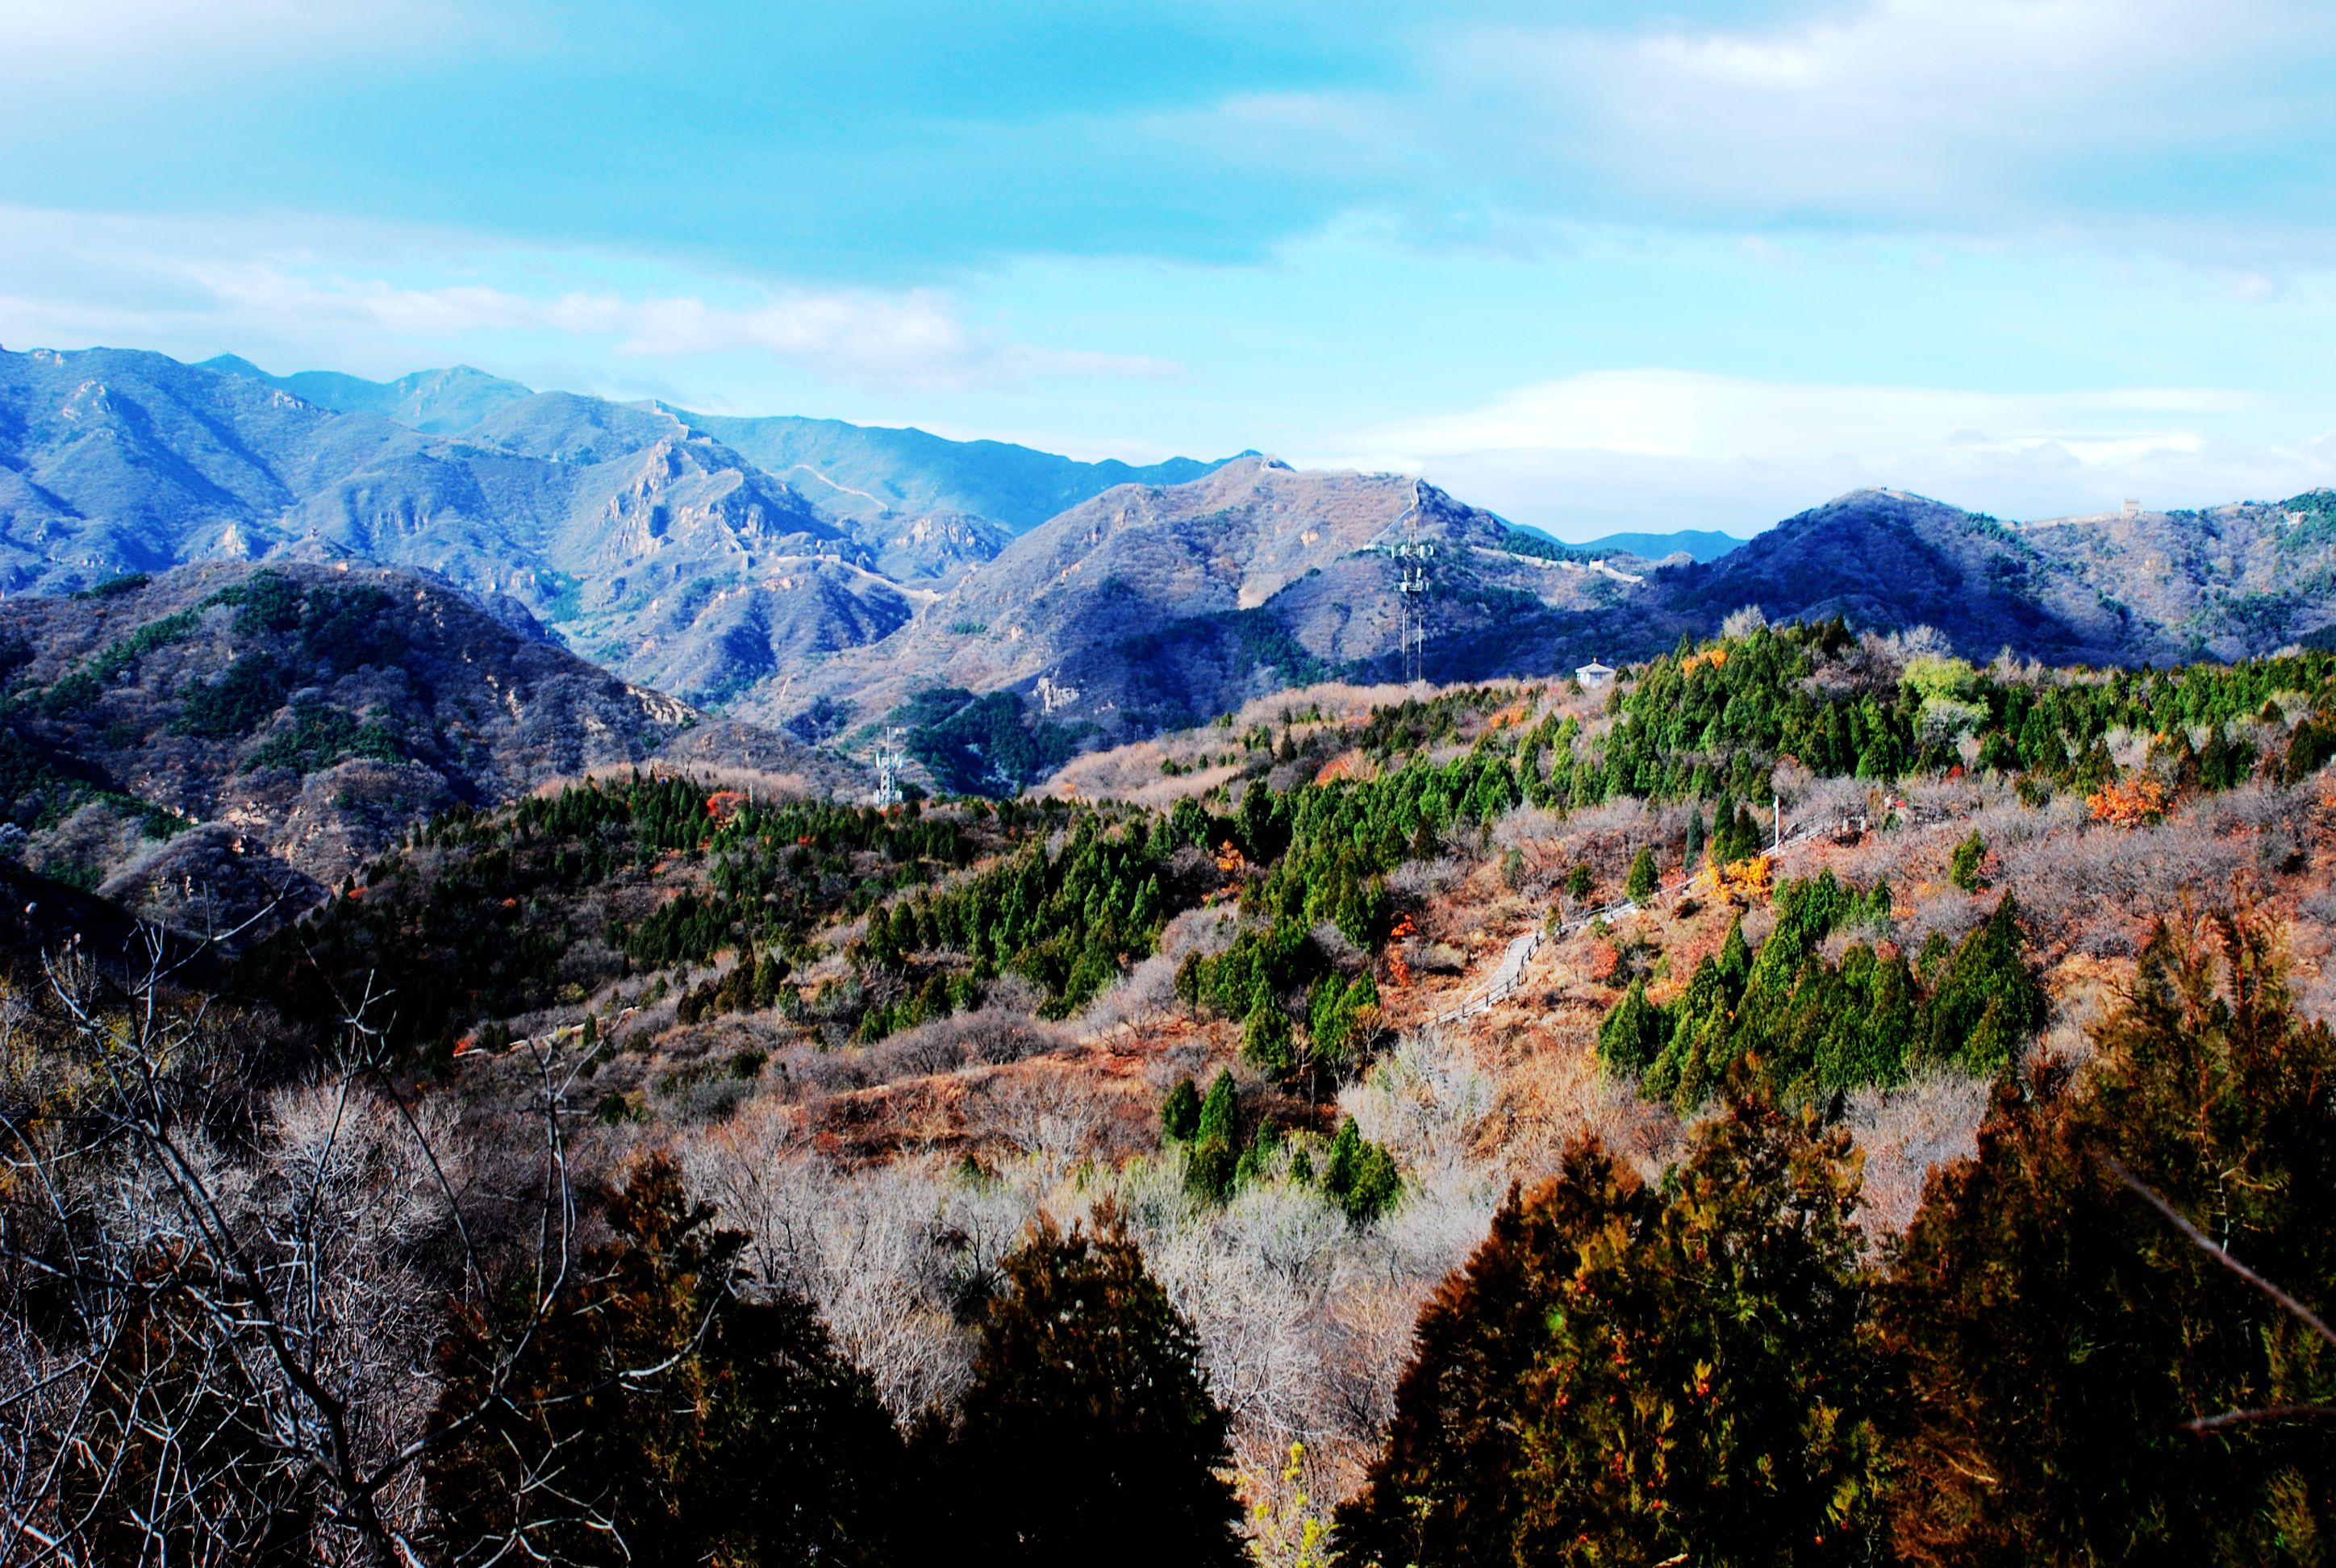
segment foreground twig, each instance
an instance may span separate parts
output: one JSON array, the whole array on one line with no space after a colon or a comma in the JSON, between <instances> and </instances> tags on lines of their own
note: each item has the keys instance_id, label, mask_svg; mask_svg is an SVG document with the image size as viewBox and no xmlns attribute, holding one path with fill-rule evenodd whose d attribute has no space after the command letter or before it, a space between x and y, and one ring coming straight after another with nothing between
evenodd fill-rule
<instances>
[{"instance_id":1,"label":"foreground twig","mask_svg":"<svg viewBox=\"0 0 2336 1568\"><path fill-rule=\"evenodd\" d=\"M2136 1176L2118 1159L2103 1154L2100 1158L2112 1175L2150 1204L2199 1250L2271 1300L2331 1345L2336 1347L2336 1330L2299 1300L2237 1259L2191 1222L2171 1202ZM2336 1416L2336 1405L2322 1403L2287 1403L2259 1407L2234 1409L2185 1422L2183 1429L2197 1435L2262 1421Z\"/></svg>"}]
</instances>

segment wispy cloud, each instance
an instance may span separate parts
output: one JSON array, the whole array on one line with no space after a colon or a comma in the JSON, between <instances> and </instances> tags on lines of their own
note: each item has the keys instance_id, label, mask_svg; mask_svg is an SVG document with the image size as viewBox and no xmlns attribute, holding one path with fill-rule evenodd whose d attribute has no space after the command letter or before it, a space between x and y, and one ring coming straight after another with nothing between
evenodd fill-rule
<instances>
[{"instance_id":1,"label":"wispy cloud","mask_svg":"<svg viewBox=\"0 0 2336 1568\"><path fill-rule=\"evenodd\" d=\"M2323 203L2298 200L2336 173L2336 101L2325 85L2336 62L2336 11L2311 0L1859 0L1854 4L1723 24L1651 18L1612 24L1454 22L1424 40L1416 78L1403 84L1251 96L1182 119L1178 133L1225 154L1266 150L1290 170L1337 182L1360 205L1396 213L1416 238L1537 247L1582 223L2011 234L2074 232L2203 252L2302 247L2317 257L2336 252Z\"/></svg>"},{"instance_id":2,"label":"wispy cloud","mask_svg":"<svg viewBox=\"0 0 2336 1568\"><path fill-rule=\"evenodd\" d=\"M1885 463L1908 448L2060 443L2073 451L2195 446L2198 437L2178 422L2184 416L2245 412L2258 401L2245 393L2214 388L2123 388L2072 394L2019 394L1915 387L1785 384L1672 370L1649 369L1587 373L1517 389L1480 409L1388 426L1374 437L1393 450L1445 453L1527 446L1584 448L1655 457L1707 459L1759 457L1786 462L1863 452Z\"/></svg>"},{"instance_id":3,"label":"wispy cloud","mask_svg":"<svg viewBox=\"0 0 2336 1568\"><path fill-rule=\"evenodd\" d=\"M436 236L245 225L0 209L0 305L12 338L72 345L101 341L168 345L200 352L209 344L297 360L410 367L434 357L479 356L482 346L538 361L591 354L671 367L707 355L761 355L834 385L910 388L973 388L1041 377L1164 377L1177 367L1155 358L1035 346L968 322L946 292L761 287L716 278L699 287L614 287L578 279L606 268L593 258L501 255L475 237ZM384 273L469 274L479 281L412 283ZM368 253L380 258L377 270L358 263Z\"/></svg>"},{"instance_id":4,"label":"wispy cloud","mask_svg":"<svg viewBox=\"0 0 2336 1568\"><path fill-rule=\"evenodd\" d=\"M2312 430L2285 441L2233 436L2272 412L2256 394L2220 388L2118 388L2060 394L2013 394L1938 388L1776 383L1660 369L1585 374L1518 389L1481 408L1363 432L1337 461L1425 472L1474 499L1579 537L1621 526L1724 526L1749 531L1825 495L1866 485L1913 490L2016 516L2096 511L2136 493L2163 504L2192 504L2292 492L2336 481L2336 435Z\"/></svg>"},{"instance_id":5,"label":"wispy cloud","mask_svg":"<svg viewBox=\"0 0 2336 1568\"><path fill-rule=\"evenodd\" d=\"M1596 129L1565 148L1585 166L1708 221L1717 217L1881 219L1930 227L2076 222L2140 204L2214 205L2219 194L2159 177L2139 192L2118 176L2176 153L2193 161L2266 150L2331 120L2322 94L2285 95L2275 85L2299 57L2326 63L2336 33L2326 10L2266 0L1873 0L1835 18L1749 29L1610 34L1489 32L1468 43L1455 65L1580 107L1579 129ZM2244 204L2261 193L2244 188L2227 193Z\"/></svg>"}]
</instances>

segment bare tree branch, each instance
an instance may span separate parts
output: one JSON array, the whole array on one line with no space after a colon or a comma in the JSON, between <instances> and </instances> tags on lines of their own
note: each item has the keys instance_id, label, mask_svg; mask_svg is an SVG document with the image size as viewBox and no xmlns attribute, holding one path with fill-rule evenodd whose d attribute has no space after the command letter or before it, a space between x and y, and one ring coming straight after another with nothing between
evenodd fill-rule
<instances>
[{"instance_id":1,"label":"bare tree branch","mask_svg":"<svg viewBox=\"0 0 2336 1568\"><path fill-rule=\"evenodd\" d=\"M2103 1163L2121 1183L2138 1194L2205 1254L2265 1295L2332 1346L2336 1346L2336 1332L2318 1315L2288 1292L2253 1271L2205 1234L2162 1195L2136 1177L2117 1158L2103 1154Z\"/></svg>"},{"instance_id":2,"label":"bare tree branch","mask_svg":"<svg viewBox=\"0 0 2336 1568\"><path fill-rule=\"evenodd\" d=\"M2122 1162L2103 1153L2101 1162L2121 1183L2138 1194L2202 1251L2275 1303L2323 1340L2336 1346L2336 1332L2317 1314L2288 1292L2238 1260L2186 1218L2170 1201L2135 1175ZM2285 1403L2260 1407L2234 1409L2185 1422L2183 1429L2198 1436L2239 1426L2290 1418L2314 1418L2336 1416L2336 1405L2319 1403Z\"/></svg>"}]
</instances>

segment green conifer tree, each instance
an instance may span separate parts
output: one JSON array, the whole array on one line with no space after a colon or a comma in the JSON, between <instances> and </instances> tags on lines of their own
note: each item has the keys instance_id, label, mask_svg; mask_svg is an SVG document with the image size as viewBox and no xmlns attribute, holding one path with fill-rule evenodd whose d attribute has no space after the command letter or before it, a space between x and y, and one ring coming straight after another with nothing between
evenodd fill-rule
<instances>
[{"instance_id":1,"label":"green conifer tree","mask_svg":"<svg viewBox=\"0 0 2336 1568\"><path fill-rule=\"evenodd\" d=\"M1329 1148L1322 1174L1321 1191L1358 1226L1370 1223L1395 1203L1401 1192L1401 1178L1391 1155L1383 1146L1364 1139L1353 1116L1344 1117Z\"/></svg>"},{"instance_id":2,"label":"green conifer tree","mask_svg":"<svg viewBox=\"0 0 2336 1568\"><path fill-rule=\"evenodd\" d=\"M1621 1071L1642 1072L1651 1064L1669 1038L1669 1026L1661 1010L1649 1001L1643 979L1634 979L1620 1002L1611 1010L1600 1027L1600 1050L1602 1060Z\"/></svg>"},{"instance_id":3,"label":"green conifer tree","mask_svg":"<svg viewBox=\"0 0 2336 1568\"><path fill-rule=\"evenodd\" d=\"M1856 1211L1859 1169L1847 1133L1821 1120L1743 1102L1698 1129L1687 1160L1657 1189L1591 1142L1572 1146L1552 1182L1504 1205L1484 1244L1423 1313L1386 1447L1338 1520L1344 1561L1368 1568L1431 1563L1861 1564L1877 1558L1887 1466L1882 1437L1888 1389L1870 1331Z\"/></svg>"},{"instance_id":4,"label":"green conifer tree","mask_svg":"<svg viewBox=\"0 0 2336 1568\"><path fill-rule=\"evenodd\" d=\"M1880 1314L1888 1353L1909 1379L1897 1458L1893 1542L1901 1561L1916 1563L2306 1563L2322 1561L2336 1505L2336 1419L2265 1412L2324 1409L2336 1399L2336 1354L2304 1322L2224 1266L2234 1259L2327 1314L2336 1212L2324 1199L2336 1163L2336 1036L2299 1014L2286 988L2278 935L2267 923L2223 916L2156 932L2144 951L2127 998L2096 1032L2094 1055L2080 1076L2060 1063L1999 1089L1975 1157L1943 1167L1904 1240ZM2127 1183L2127 1176L2185 1218L2205 1240L2200 1246Z\"/></svg>"},{"instance_id":5,"label":"green conifer tree","mask_svg":"<svg viewBox=\"0 0 2336 1568\"><path fill-rule=\"evenodd\" d=\"M461 1308L441 1356L441 1399L433 1423L443 1439L425 1468L429 1500L449 1563L508 1559L616 1564L881 1560L892 1543L902 1456L899 1437L866 1378L837 1354L817 1316L803 1300L768 1284L748 1301L735 1288L745 1236L709 1229L712 1209L687 1202L676 1164L661 1154L640 1164L606 1203L612 1241L586 1251L548 1319L502 1333L482 1309Z\"/></svg>"},{"instance_id":6,"label":"green conifer tree","mask_svg":"<svg viewBox=\"0 0 2336 1568\"><path fill-rule=\"evenodd\" d=\"M1037 1568L1072 1568L1094 1563L1098 1542L1122 1542L1114 1555L1132 1562L1227 1568L1243 1563L1225 1414L1210 1398L1194 1332L1149 1272L1122 1216L1108 1205L1097 1209L1092 1233L1077 1226L1066 1236L1043 1216L1001 1266L1007 1289L986 1312L970 1385L944 1436L931 1441L938 1506L925 1515L932 1538L905 1561L1019 1563Z\"/></svg>"},{"instance_id":7,"label":"green conifer tree","mask_svg":"<svg viewBox=\"0 0 2336 1568\"><path fill-rule=\"evenodd\" d=\"M1650 898L1656 890L1657 882L1656 865L1651 847L1641 846L1631 862L1626 881L1625 895L1634 902L1642 902Z\"/></svg>"},{"instance_id":8,"label":"green conifer tree","mask_svg":"<svg viewBox=\"0 0 2336 1568\"><path fill-rule=\"evenodd\" d=\"M1257 999L1243 1023L1241 1049L1243 1059L1267 1076L1277 1079L1286 1077L1297 1066L1290 1020L1278 1000L1269 993Z\"/></svg>"},{"instance_id":9,"label":"green conifer tree","mask_svg":"<svg viewBox=\"0 0 2336 1568\"><path fill-rule=\"evenodd\" d=\"M1982 884L1982 870L1987 850L1984 838L1974 829L1953 851L1950 865L1950 879L1955 886L1968 891L1977 891Z\"/></svg>"},{"instance_id":10,"label":"green conifer tree","mask_svg":"<svg viewBox=\"0 0 2336 1568\"><path fill-rule=\"evenodd\" d=\"M1192 1139L1199 1130L1202 1105L1200 1095L1192 1078L1186 1076L1179 1078L1163 1099L1161 1115L1162 1131L1164 1138L1178 1141Z\"/></svg>"}]
</instances>

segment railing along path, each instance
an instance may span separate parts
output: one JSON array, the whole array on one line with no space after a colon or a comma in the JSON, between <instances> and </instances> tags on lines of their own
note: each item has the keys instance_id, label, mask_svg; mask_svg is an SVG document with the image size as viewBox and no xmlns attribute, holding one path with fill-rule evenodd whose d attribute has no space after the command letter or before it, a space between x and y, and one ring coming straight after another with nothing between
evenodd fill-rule
<instances>
[{"instance_id":1,"label":"railing along path","mask_svg":"<svg viewBox=\"0 0 2336 1568\"><path fill-rule=\"evenodd\" d=\"M1546 936L1561 939L1603 920L1611 921L1682 895L1694 884L1692 878L1652 893L1645 904L1626 899L1581 914L1550 927L1530 930L1512 940L1487 981L1455 1007L1433 1018L1434 1024L1455 1022L1483 1013L1512 995L1522 979L1524 969ZM1763 853L1772 857L1803 846L1818 837L1832 836L1854 820L1864 833L1867 817L1845 818L1838 829L1813 823L1780 838ZM1890 813L1914 822L1913 808L1904 803L1893 802Z\"/></svg>"}]
</instances>

